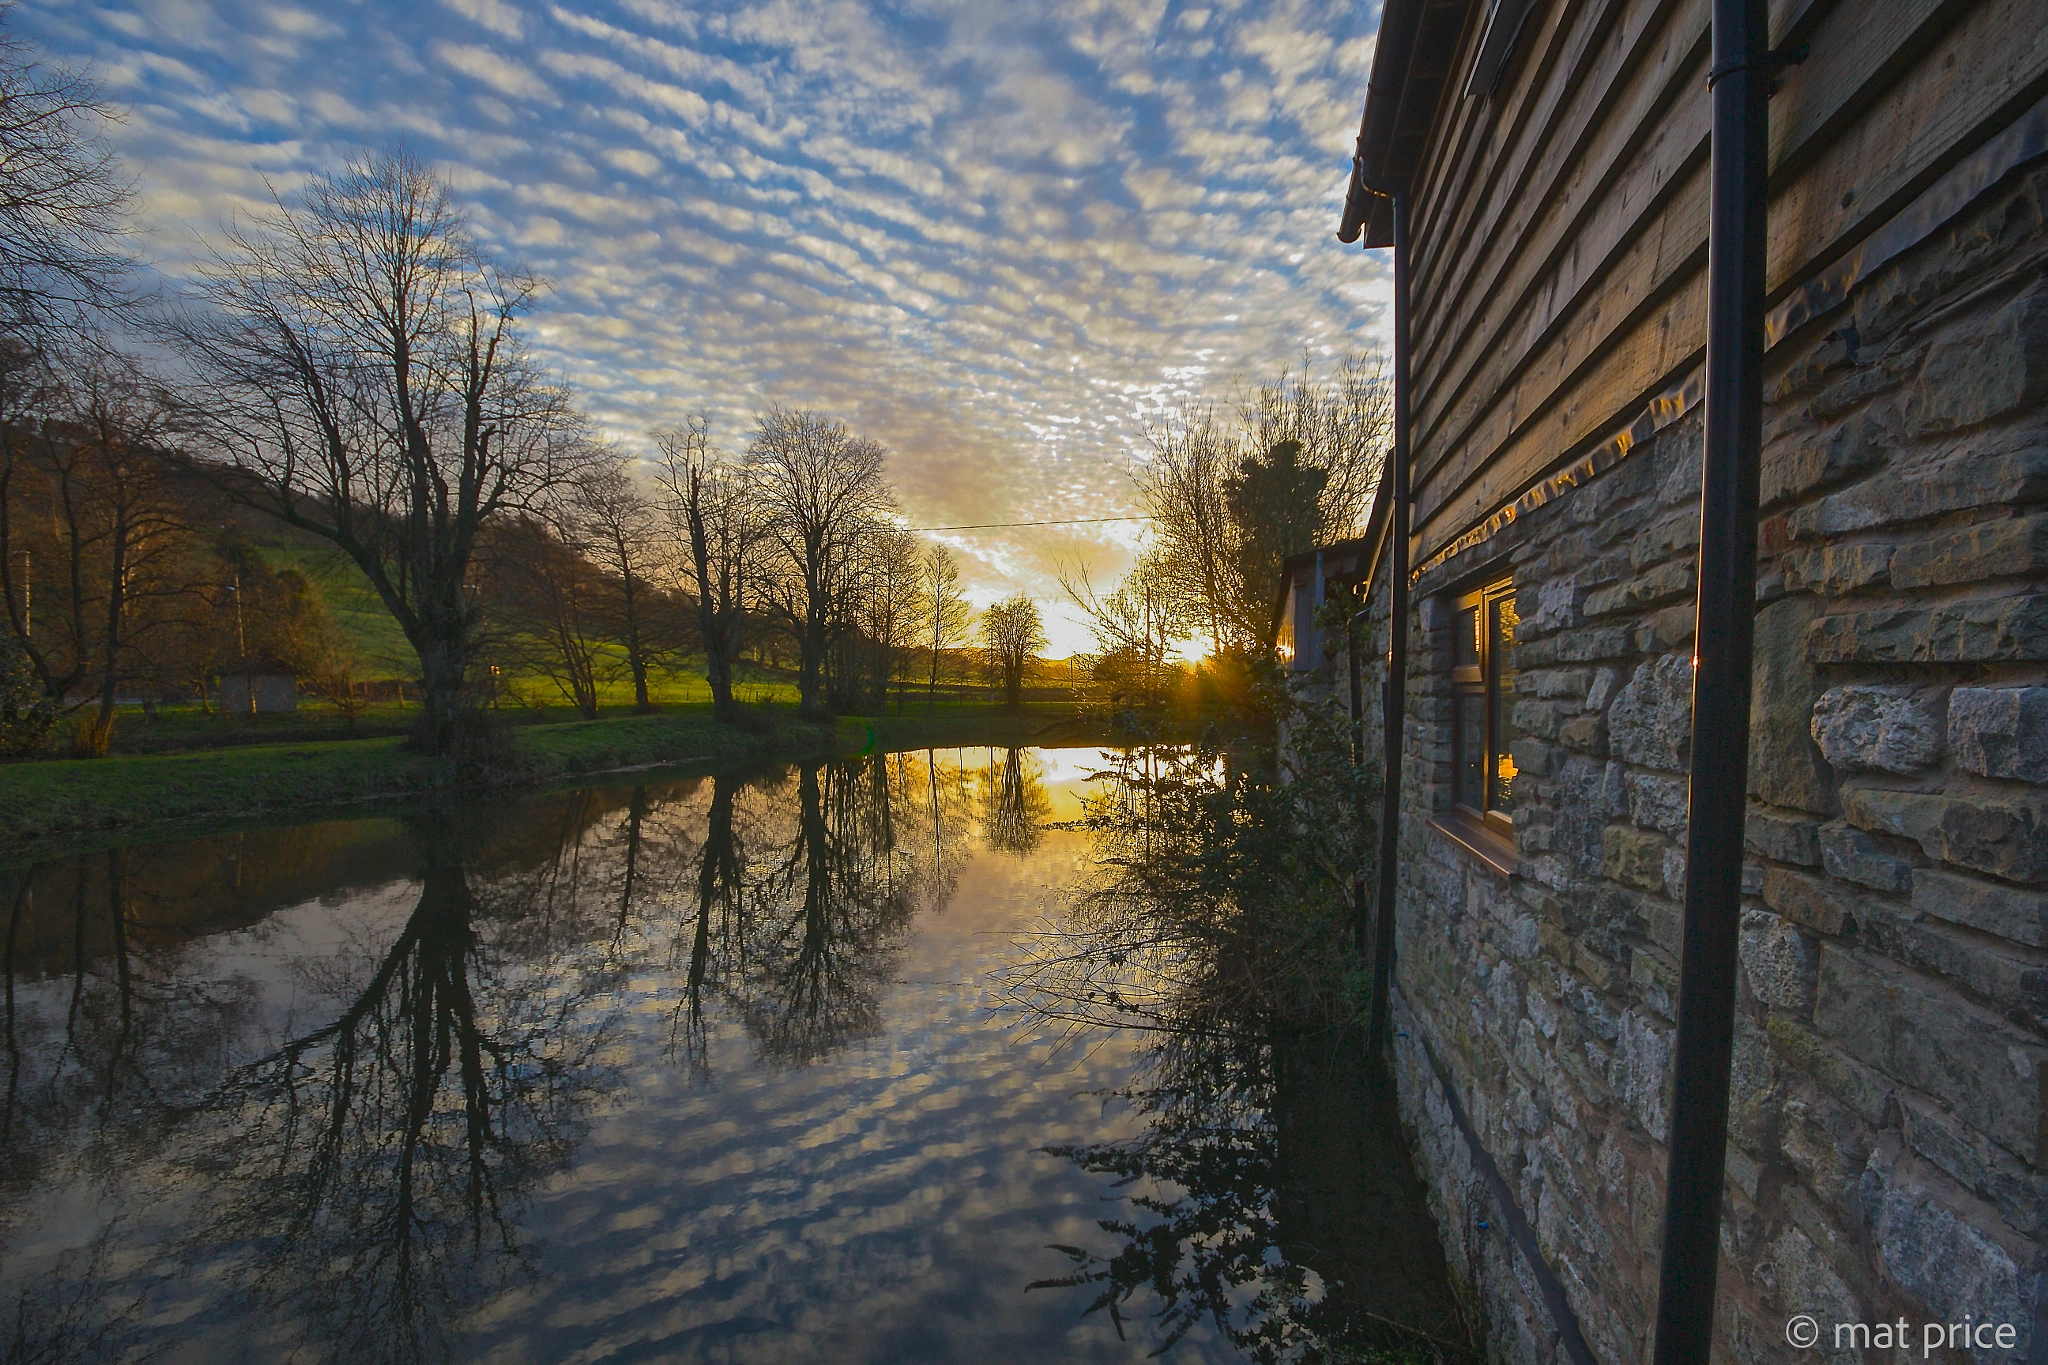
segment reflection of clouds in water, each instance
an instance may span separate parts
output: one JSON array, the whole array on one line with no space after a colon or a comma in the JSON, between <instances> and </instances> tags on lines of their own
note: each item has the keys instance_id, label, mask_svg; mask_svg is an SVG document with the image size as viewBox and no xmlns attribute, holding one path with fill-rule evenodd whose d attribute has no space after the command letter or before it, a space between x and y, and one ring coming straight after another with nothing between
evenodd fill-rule
<instances>
[{"instance_id":1,"label":"reflection of clouds in water","mask_svg":"<svg viewBox=\"0 0 2048 1365\"><path fill-rule=\"evenodd\" d=\"M798 776L564 793L487 811L463 836L486 972L468 976L485 1029L558 997L586 1023L566 1031L600 1043L601 1093L567 1095L540 1167L564 1163L525 1195L513 1230L535 1276L481 1275L436 1287L450 1303L490 1296L449 1340L455 1357L516 1360L637 1358L946 1360L983 1352L1007 1360L1133 1360L1145 1352L1059 1294L1023 1294L1023 1286L1058 1269L1045 1245L1087 1237L1100 1213L1100 1182L1039 1151L1046 1144L1099 1141L1128 1133L1126 1118L1077 1093L1128 1082L1131 1044L1113 1036L1091 1051L1015 1031L994 1016L989 980L1017 926L1052 908L1091 861L1085 835L1048 830L1029 853L989 854L976 836L975 790L992 752L976 749L841 767L815 794L835 850L875 840L860 857L884 897L912 907L906 931L877 955L862 1028L791 1066L749 1022L746 996L760 939L742 922L728 944L738 958L707 972L701 1067L677 1056L673 1019L688 986L702 852L721 785L747 859L772 859L802 832L805 784ZM244 1012L199 1070L272 1052L281 1040L320 1031L357 997L425 904L416 859L404 856L367 881L335 862L332 893L274 909L248 927L202 937L178 950L182 979L240 982ZM12 1206L28 1233L12 1245L7 1279L25 1276L92 1229L58 1212L124 1188L154 1191L118 1237L130 1265L217 1223L231 1194L253 1230L271 1216L234 1177L231 1126L212 1175L183 1137L175 1179L151 1140L114 1133L121 1160L63 1169ZM213 1264L203 1237L165 1286L190 1359L229 1357L252 1342L287 1343L315 1313L288 1289L255 1321L214 1303L219 1273L246 1251L224 1246ZM1028 754L1018 768L1078 783L1098 755L1082 750ZM376 1159L353 1163L367 1209L382 1195ZM740 911L759 927L778 909L750 893ZM355 1106L370 1154L385 1116ZM329 1286L332 1310L352 1312L347 1276ZM266 835L251 835L242 862L259 871ZM1176 1356L1199 1361L1212 1343L1193 1341ZM462 1106L452 1073L437 1102ZM26 986L55 1000L66 981Z\"/></svg>"},{"instance_id":2,"label":"reflection of clouds in water","mask_svg":"<svg viewBox=\"0 0 2048 1365\"><path fill-rule=\"evenodd\" d=\"M924 917L887 1005L884 1031L823 1066L780 1072L749 1066L744 1042L732 1031L714 1046L715 1090L692 1090L677 1073L643 1056L628 1063L638 1103L595 1128L587 1144L575 1195L537 1208L532 1226L555 1261L577 1266L577 1279L498 1306L477 1349L551 1358L553 1324L570 1322L589 1349L736 1360L956 1360L980 1351L1000 1360L1134 1360L1148 1347L1119 1343L1105 1320L1078 1321L1074 1302L1021 1289L1057 1265L1043 1247L1092 1235L1100 1185L1035 1148L1126 1129L1079 1092L1127 1082L1132 1045L1120 1039L1084 1056L1042 1037L1020 1041L988 1013L987 973L1004 951L1002 931L1037 909L1086 864L1086 837L1053 831L1030 864L981 855L966 863L949 913Z\"/></svg>"}]
</instances>

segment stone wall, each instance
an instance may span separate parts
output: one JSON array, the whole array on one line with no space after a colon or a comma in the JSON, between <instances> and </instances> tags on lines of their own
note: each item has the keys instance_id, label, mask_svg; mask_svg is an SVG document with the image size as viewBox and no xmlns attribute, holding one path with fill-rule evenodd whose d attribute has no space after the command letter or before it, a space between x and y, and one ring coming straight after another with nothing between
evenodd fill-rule
<instances>
[{"instance_id":1,"label":"stone wall","mask_svg":"<svg viewBox=\"0 0 2048 1365\"><path fill-rule=\"evenodd\" d=\"M2019 1346L1973 1359L2048 1361L2048 1119L2048 282L2048 171L2038 167L1985 196L1956 222L1864 283L1815 336L1774 350L1767 400L1749 836L1719 1332L1723 1353L1744 1361L1810 1359L1785 1343L1786 1317L1811 1312L1821 1323L1985 1319L2014 1325ZM1497 1359L1643 1361L1651 1348L1683 866L1700 430L1697 413L1670 426L1613 469L1436 568L1415 584L1397 928L1396 1074L1447 1255L1488 1316ZM1499 872L1432 821L1449 806L1448 596L1512 573L1519 611L1516 847L1512 875Z\"/></svg>"}]
</instances>

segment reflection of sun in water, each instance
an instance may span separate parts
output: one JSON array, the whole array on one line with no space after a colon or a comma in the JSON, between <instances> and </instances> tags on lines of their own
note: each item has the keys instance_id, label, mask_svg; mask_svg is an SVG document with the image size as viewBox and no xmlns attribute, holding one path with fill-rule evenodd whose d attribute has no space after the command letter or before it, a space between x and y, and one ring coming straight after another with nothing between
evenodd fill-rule
<instances>
[{"instance_id":1,"label":"reflection of sun in water","mask_svg":"<svg viewBox=\"0 0 2048 1365\"><path fill-rule=\"evenodd\" d=\"M1053 805L1053 819L1064 820L1077 818L1084 812L1083 800L1089 792L1092 775L1108 769L1111 764L1109 752L1098 748L1037 749L1042 768L1042 780Z\"/></svg>"}]
</instances>

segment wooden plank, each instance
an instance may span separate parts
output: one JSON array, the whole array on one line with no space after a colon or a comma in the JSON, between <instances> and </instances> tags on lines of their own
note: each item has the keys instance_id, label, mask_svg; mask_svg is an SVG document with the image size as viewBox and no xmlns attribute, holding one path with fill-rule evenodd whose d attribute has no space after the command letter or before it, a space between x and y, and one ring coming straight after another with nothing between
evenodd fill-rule
<instances>
[{"instance_id":1,"label":"wooden plank","mask_svg":"<svg viewBox=\"0 0 2048 1365\"><path fill-rule=\"evenodd\" d=\"M1887 96L1825 150L1816 162L1773 196L1767 266L1769 289L1775 299L1840 253L1841 247L1885 220L1942 171L1966 141L1995 131L1989 126L2038 96L2048 79L2048 22L2043 22L2039 0L1991 0L1972 10L1932 41L1912 41L1922 59L1888 84Z\"/></svg>"},{"instance_id":2,"label":"wooden plank","mask_svg":"<svg viewBox=\"0 0 2048 1365\"><path fill-rule=\"evenodd\" d=\"M1545 345L1534 350L1516 380L1492 397L1474 428L1457 443L1444 443L1427 479L1418 472L1415 489L1417 511L1427 515L1536 431L1565 442L1537 464L1564 457L1572 446L1620 418L1622 408L1663 378L1672 362L1664 356L1688 354L1704 344L1704 314L1699 315L1697 336L1673 333L1693 316L1691 312L1666 313L1665 301L1694 287L1703 276L1709 196L1708 167L1699 163L1653 224L1629 243L1616 268L1596 289L1580 291ZM1617 370L1604 359L1616 351L1639 351ZM1641 330L1645 318L1661 318L1648 344ZM1557 410L1584 416L1559 428L1554 419Z\"/></svg>"},{"instance_id":3,"label":"wooden plank","mask_svg":"<svg viewBox=\"0 0 2048 1365\"><path fill-rule=\"evenodd\" d=\"M1923 58L1892 85L1892 93L1773 198L1769 271L1774 295L1803 279L1852 228L1860 233L1876 213L1888 214L1953 161L1977 134L1990 131L2017 101L2036 99L2048 80L2048 38L2031 21L2031 6L2022 0L1992 0L1932 43L1916 44ZM1418 526L1418 553L1424 555L1503 502L1586 440L1627 416L1632 405L1695 362L1704 338L1704 272L1695 270L1645 316L1593 357L1540 412L1532 413L1493 449L1468 442L1457 474L1447 473ZM1846 193L1860 186L1870 192L1841 207ZM1863 214L1855 200L1880 206Z\"/></svg>"},{"instance_id":4,"label":"wooden plank","mask_svg":"<svg viewBox=\"0 0 2048 1365\"><path fill-rule=\"evenodd\" d=\"M1496 336L1474 330L1486 347L1480 353L1489 361L1476 377L1458 385L1454 420L1442 429L1431 419L1445 408L1446 380L1427 385L1423 397L1425 409L1418 433L1418 494L1432 477L1468 473L1514 422L1517 414L1529 415L1541 406L1542 398L1529 390L1528 372L1548 373L1564 383L1568 369L1531 354L1549 344L1525 324L1518 335ZM1862 73L1866 82L1883 81L1891 74L1888 52L1904 42L1914 50L1940 52L1940 34L1928 32L1953 22L1953 11L1944 6L1926 3L1911 4L1902 2L1898 11L1918 18L1921 28L1909 33L1887 28L1882 41L1863 42L1854 6L1834 12L1816 37L1816 53L1827 54L1834 49L1820 45L1829 38L1843 42L1853 35L1857 44L1840 64L1825 56L1826 67L1811 64L1804 70L1833 72L1826 82L1828 104L1840 105L1856 99L1856 86L1841 74L1845 69ZM1773 285L1784 286L1796 262L1819 264L1815 257L1826 246L1807 236L1801 246L1790 229L1795 220L1773 204ZM1934 94L1951 125L1957 122L1957 111L1971 107L1973 92L1979 107L1994 107L2012 92L2031 88L2024 78L2013 76L2006 80L1977 81L1974 91L1956 91L1953 78ZM1625 301L1655 290L1654 282L1646 287L1637 275L1625 271L1617 260L1618 279L1609 277L1604 265L1597 278L1574 288L1551 286L1547 296L1560 321L1569 314L1578 292L1618 290ZM1801 177L1776 198L1782 203L1788 198L1804 204L1839 204L1837 176L1825 173ZM1975 29L1980 40L1970 45L1969 57L1995 61L1982 40L1998 32L2001 26L1993 12L1989 23L1971 22L1956 30L1957 37ZM1907 89L1927 76L1964 65L1960 54L1949 67L1925 60L1906 74ZM1899 113L1916 108L1915 100L1895 98L1878 107L1896 115L1883 123L1896 125ZM1858 139L1884 145L1896 135L1892 131L1869 132L1866 120ZM1443 451L1460 450L1455 469L1446 468ZM1826 127L1829 119L1812 116L1804 121L1808 128ZM1823 163L1842 163L1839 151L1822 153ZM2039 34L2030 28L2026 33L2040 49ZM1804 104L1810 112L1820 106L1816 98ZM1703 99L1693 117L1705 117ZM1606 309L1610 318L1626 309ZM1915 164L1915 176L1925 169L1924 164ZM1506 401L1505 425L1499 405ZM1704 241L1704 214L1698 228ZM1815 186L1827 187L1816 195ZM1887 206L1896 195L1885 198Z\"/></svg>"},{"instance_id":5,"label":"wooden plank","mask_svg":"<svg viewBox=\"0 0 2048 1365\"><path fill-rule=\"evenodd\" d=\"M1500 276L1528 249L1528 225L1552 196L1557 180L1584 159L1588 135L1607 121L1605 115L1642 67L1645 39L1663 30L1662 19L1676 4L1700 7L1705 0L1636 0L1632 4L1581 10L1582 23L1569 35L1569 49L1549 73L1544 98L1518 140L1487 173L1469 233L1442 273L1447 292L1431 300L1446 325L1469 321L1472 300L1488 298ZM1417 366L1425 374L1464 336L1461 326L1455 336L1432 334L1417 350Z\"/></svg>"},{"instance_id":6,"label":"wooden plank","mask_svg":"<svg viewBox=\"0 0 2048 1365\"><path fill-rule=\"evenodd\" d=\"M1456 484L1445 483L1441 497L1418 511L1414 543L1416 563L1560 463L1582 443L1615 425L1616 413L1627 413L1698 362L1704 347L1706 308L1705 270L1693 270L1678 287L1648 308L1616 343L1603 349L1560 397L1516 431L1513 437Z\"/></svg>"},{"instance_id":7,"label":"wooden plank","mask_svg":"<svg viewBox=\"0 0 2048 1365\"><path fill-rule=\"evenodd\" d=\"M1569 0L1554 0L1542 8L1542 23L1523 40L1531 44L1520 79L1510 84L1500 100L1463 100L1476 127L1486 134L1474 147L1478 158L1451 183L1443 230L1417 242L1417 277L1411 294L1419 317L1438 316L1439 292L1457 282L1454 267L1485 214L1485 208L1501 174L1501 167L1549 124L1545 112L1559 96L1559 82L1553 80L1571 34L1564 22L1574 14ZM1538 100L1544 100L1542 111L1531 111Z\"/></svg>"},{"instance_id":8,"label":"wooden plank","mask_svg":"<svg viewBox=\"0 0 2048 1365\"><path fill-rule=\"evenodd\" d=\"M1459 348L1438 374L1422 371L1414 437L1418 448L1467 439L1467 428L1528 363L1548 332L1574 307L1580 292L1602 287L1631 238L1650 229L1660 204L1704 152L1710 111L1705 102L1681 98L1684 89L1704 79L1707 56L1705 1L1697 0L1670 12L1668 28L1645 38L1656 58L1637 64L1612 114L1584 154L1559 167L1562 178L1550 197L1519 212L1512 224L1518 245L1504 264L1513 270L1495 279L1462 328Z\"/></svg>"},{"instance_id":9,"label":"wooden plank","mask_svg":"<svg viewBox=\"0 0 2048 1365\"><path fill-rule=\"evenodd\" d=\"M1438 327L1451 324L1459 314L1457 299L1469 291L1471 272L1488 257L1501 231L1501 217L1532 193L1527 181L1539 166L1558 160L1552 144L1559 135L1560 115L1572 110L1579 90L1608 84L1587 74L1589 62L1603 55L1602 69L1621 70L1622 60L1600 41L1618 18L1628 14L1630 0L1609 0L1598 7L1564 4L1556 8L1556 21L1544 30L1545 45L1531 57L1530 67L1511 89L1513 96L1492 126L1507 130L1494 156L1475 169L1462 197L1452 234L1442 251L1431 250L1428 279L1419 278L1414 297L1418 318L1429 318L1430 326L1416 334L1415 368L1426 373L1439 346ZM1649 0L1654 6L1675 0Z\"/></svg>"}]
</instances>

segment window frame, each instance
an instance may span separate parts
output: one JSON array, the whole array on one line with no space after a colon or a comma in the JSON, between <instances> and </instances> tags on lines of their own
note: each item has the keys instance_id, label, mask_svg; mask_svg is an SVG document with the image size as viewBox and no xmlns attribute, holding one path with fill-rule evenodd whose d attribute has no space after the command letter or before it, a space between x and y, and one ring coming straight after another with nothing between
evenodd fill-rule
<instances>
[{"instance_id":1,"label":"window frame","mask_svg":"<svg viewBox=\"0 0 2048 1365\"><path fill-rule=\"evenodd\" d=\"M1504 602L1512 612L1515 590L1512 577L1497 579L1453 598L1452 666L1450 673L1452 700L1451 719L1452 811L1511 844L1515 827L1511 812L1497 807L1499 724L1502 710L1501 675L1505 664L1496 645L1496 611ZM1466 800L1466 708L1477 704L1481 717L1477 804ZM1473 648L1471 662L1459 661L1467 612L1473 613Z\"/></svg>"}]
</instances>

